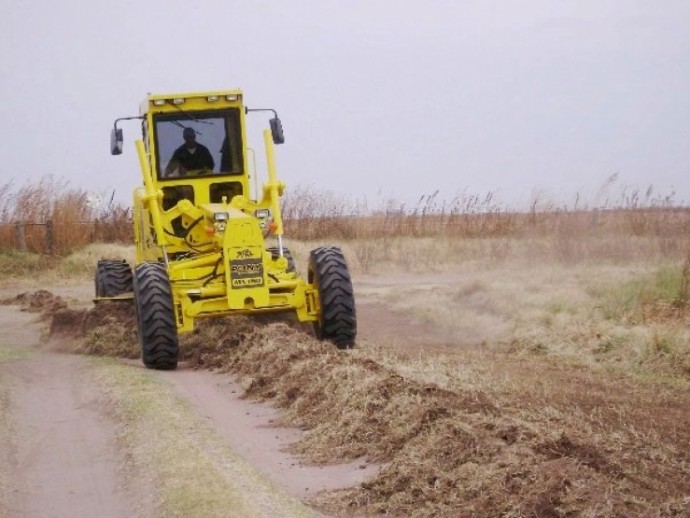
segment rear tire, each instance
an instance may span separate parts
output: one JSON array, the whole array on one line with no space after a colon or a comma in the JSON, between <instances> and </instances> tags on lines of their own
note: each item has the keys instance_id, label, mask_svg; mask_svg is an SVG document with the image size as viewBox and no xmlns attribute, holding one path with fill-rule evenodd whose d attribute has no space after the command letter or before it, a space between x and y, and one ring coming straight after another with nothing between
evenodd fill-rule
<instances>
[{"instance_id":1,"label":"rear tire","mask_svg":"<svg viewBox=\"0 0 690 518\"><path fill-rule=\"evenodd\" d=\"M340 349L348 349L354 347L357 329L354 295L350 274L342 251L337 247L321 247L311 251L309 262L308 281L314 284L317 289L321 308L318 321L314 323L314 329L318 339L331 341Z\"/></svg>"},{"instance_id":2,"label":"rear tire","mask_svg":"<svg viewBox=\"0 0 690 518\"><path fill-rule=\"evenodd\" d=\"M143 363L147 368L162 370L172 370L177 367L179 352L179 346L171 287L168 275L164 265L157 263L143 263L134 270L134 295L138 326L138 331Z\"/></svg>"},{"instance_id":3,"label":"rear tire","mask_svg":"<svg viewBox=\"0 0 690 518\"><path fill-rule=\"evenodd\" d=\"M126 293L132 292L133 288L133 277L131 269L128 263L123 260L98 260L95 276L95 289L96 297L111 297Z\"/></svg>"}]
</instances>

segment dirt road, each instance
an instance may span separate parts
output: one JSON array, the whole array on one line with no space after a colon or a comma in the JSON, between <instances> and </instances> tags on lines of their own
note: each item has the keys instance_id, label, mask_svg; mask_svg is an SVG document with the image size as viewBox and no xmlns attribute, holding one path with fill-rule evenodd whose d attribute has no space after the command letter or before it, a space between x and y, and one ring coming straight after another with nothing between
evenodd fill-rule
<instances>
[{"instance_id":1,"label":"dirt road","mask_svg":"<svg viewBox=\"0 0 690 518\"><path fill-rule=\"evenodd\" d=\"M0 306L0 328L4 331L0 341L0 416L3 420L0 433L0 516L20 517L103 516L150 516L156 514L156 497L141 489L151 485L151 481L135 480L138 475L126 468L134 452L126 450L117 436L124 424L115 419L109 409L111 402L93 380L94 359L53 352L42 343L41 332L44 325L36 322L36 314L22 312L17 306ZM306 466L284 449L300 435L298 430L272 427L278 412L268 406L241 399L242 390L229 376L188 369L183 365L175 372L146 371L137 361L126 366L170 385L175 393L191 406L200 421L209 427L261 477L267 478L275 487L278 503L266 505L267 498L251 512L256 516L273 514L270 506L279 507L281 516L289 515L281 499L305 499L321 490L349 486L359 483L375 471L376 467L359 462L335 466ZM259 501L265 488L256 488ZM310 514L305 507L297 515Z\"/></svg>"},{"instance_id":2,"label":"dirt road","mask_svg":"<svg viewBox=\"0 0 690 518\"><path fill-rule=\"evenodd\" d=\"M195 370L183 362L175 372L147 371L140 362L56 354L42 341L35 313L24 313L15 307L0 306L0 507L0 516L312 516L304 501L340 514L393 512L402 515L496 515L498 510L525 515L688 516L688 393L686 385L675 387L621 376L612 371L553 361L538 355L495 354L481 347L502 324L501 316L460 277L454 310L466 317L484 310L487 326L462 340L451 336L460 327L430 325L422 312L406 311L396 286L409 298L422 288L438 298L439 279L426 279L421 287L390 278L360 280L358 287L359 348L351 354L335 355L318 344L301 343L302 334L280 324L253 334L258 341L235 347L241 386L229 375ZM300 407L303 426L311 431L297 446L322 461L358 457L356 462L338 466L306 466L285 451L302 432L273 426L280 415L271 407L241 398L247 387L250 394L276 401L290 399L287 414ZM50 288L73 307L88 308L92 286L88 283ZM402 353L395 371L385 368L389 353ZM382 461L382 467L364 464L364 456ZM352 488L315 497L321 489ZM354 455L331 455L354 445ZM201 340L216 340L216 335L200 333ZM440 379L448 391L434 385Z\"/></svg>"},{"instance_id":3,"label":"dirt road","mask_svg":"<svg viewBox=\"0 0 690 518\"><path fill-rule=\"evenodd\" d=\"M7 401L5 434L7 438L0 447L0 458L7 460L4 478L3 496L0 500L7 516L143 516L151 514L156 500L141 490L142 481L132 480L132 473L124 467L130 452L123 451L117 433L119 424L108 410L109 400L93 383L91 375L92 361L79 356L50 352L41 341L42 324L35 323L36 314L22 312L16 307L0 306L0 325L4 332L0 345L13 361L0 363L0 387ZM242 390L230 376L189 369L182 363L176 372L147 372L151 376L164 380L224 442L264 476L289 495L304 500L323 490L354 486L373 475L379 467L359 461L337 466L307 466L284 450L301 434L298 430L273 427L278 412L269 406L242 399ZM447 337L434 335L439 329L413 321L401 314L386 310L378 298L381 286L363 281L360 290L360 340L382 343L394 337L404 337L404 347L434 344L444 349ZM56 293L66 298L72 307L89 307L92 287L89 283L50 288ZM143 370L139 361L128 362L132 369ZM397 347L401 338L395 338Z\"/></svg>"},{"instance_id":4,"label":"dirt road","mask_svg":"<svg viewBox=\"0 0 690 518\"><path fill-rule=\"evenodd\" d=\"M92 391L84 372L89 368L84 358L36 350L40 337L39 325L31 322L35 316L10 307L0 307L0 326L3 330L2 343L5 351L18 347L20 359L0 364L0 381L8 404L4 417L11 433L1 445L3 457L7 459L3 503L8 516L44 517L49 516L133 516L138 506L137 501L128 491L120 475L118 454L115 439L115 427L103 410L101 395Z\"/></svg>"}]
</instances>

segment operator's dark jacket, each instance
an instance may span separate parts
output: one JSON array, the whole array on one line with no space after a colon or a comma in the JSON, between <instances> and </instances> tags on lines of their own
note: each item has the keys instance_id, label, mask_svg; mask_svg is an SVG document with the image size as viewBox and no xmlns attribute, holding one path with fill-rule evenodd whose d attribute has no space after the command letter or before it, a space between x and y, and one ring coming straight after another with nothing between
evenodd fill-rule
<instances>
[{"instance_id":1,"label":"operator's dark jacket","mask_svg":"<svg viewBox=\"0 0 690 518\"><path fill-rule=\"evenodd\" d=\"M213 169L215 164L212 156L207 147L197 142L195 152L191 154L185 144L176 149L171 158L171 163L175 162L186 171L204 169Z\"/></svg>"}]
</instances>

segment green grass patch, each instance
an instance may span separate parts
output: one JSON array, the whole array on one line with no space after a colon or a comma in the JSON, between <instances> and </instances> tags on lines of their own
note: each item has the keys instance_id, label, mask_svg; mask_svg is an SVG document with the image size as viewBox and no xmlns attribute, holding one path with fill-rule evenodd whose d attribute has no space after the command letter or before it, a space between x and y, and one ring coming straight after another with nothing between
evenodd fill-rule
<instances>
[{"instance_id":1,"label":"green grass patch","mask_svg":"<svg viewBox=\"0 0 690 518\"><path fill-rule=\"evenodd\" d=\"M7 469L10 464L10 453L13 449L15 435L14 422L10 410L10 394L9 389L3 382L2 376L0 374L0 516L10 516L6 498L9 493L9 478ZM23 349L0 345L0 364L22 359L28 356L29 352Z\"/></svg>"},{"instance_id":2,"label":"green grass patch","mask_svg":"<svg viewBox=\"0 0 690 518\"><path fill-rule=\"evenodd\" d=\"M84 279L92 278L95 267L100 258L126 259L132 263L134 259L134 247L110 243L93 243L77 249L68 255L62 256L52 256L31 252L23 252L15 249L5 248L0 248L0 273L3 277L14 278L36 278L53 280L57 278Z\"/></svg>"},{"instance_id":3,"label":"green grass patch","mask_svg":"<svg viewBox=\"0 0 690 518\"><path fill-rule=\"evenodd\" d=\"M14 347L4 345L0 344L0 364L8 362L16 361L25 359L31 356L32 351L26 348Z\"/></svg>"},{"instance_id":4,"label":"green grass patch","mask_svg":"<svg viewBox=\"0 0 690 518\"><path fill-rule=\"evenodd\" d=\"M114 417L122 424L120 440L125 445L132 479L138 481L147 481L141 489L149 495L153 514L158 516L173 517L201 516L208 517L245 516L311 516L313 512L274 486L229 448L194 412L185 401L177 397L170 386L148 371L109 360L94 359L96 382L108 395L113 404Z\"/></svg>"},{"instance_id":5,"label":"green grass patch","mask_svg":"<svg viewBox=\"0 0 690 518\"><path fill-rule=\"evenodd\" d=\"M92 278L98 260L103 259L125 259L132 265L135 261L135 254L134 247L112 243L93 243L75 250L61 260L58 269L61 275L70 278Z\"/></svg>"},{"instance_id":6,"label":"green grass patch","mask_svg":"<svg viewBox=\"0 0 690 518\"><path fill-rule=\"evenodd\" d=\"M14 435L13 423L9 414L9 395L7 390L0 382L0 443L0 482L0 516L9 516L9 510L7 507L6 496L9 495L9 477L7 471L9 465L8 458L9 451L12 447Z\"/></svg>"},{"instance_id":7,"label":"green grass patch","mask_svg":"<svg viewBox=\"0 0 690 518\"><path fill-rule=\"evenodd\" d=\"M0 248L0 274L4 276L15 277L24 277L33 275L54 267L58 262L56 259L43 255L11 249Z\"/></svg>"},{"instance_id":8,"label":"green grass patch","mask_svg":"<svg viewBox=\"0 0 690 518\"><path fill-rule=\"evenodd\" d=\"M684 284L684 273L681 268L671 267L662 267L652 274L640 277L612 287L605 288L602 293L604 300L601 308L606 319L632 323L645 322L650 308L657 306L679 307L683 304Z\"/></svg>"}]
</instances>

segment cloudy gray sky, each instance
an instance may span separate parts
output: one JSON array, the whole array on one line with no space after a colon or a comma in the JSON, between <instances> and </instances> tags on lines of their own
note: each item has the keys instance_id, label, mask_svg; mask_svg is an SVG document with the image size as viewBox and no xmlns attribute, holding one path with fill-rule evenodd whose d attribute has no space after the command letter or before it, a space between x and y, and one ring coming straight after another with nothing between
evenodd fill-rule
<instances>
[{"instance_id":1,"label":"cloudy gray sky","mask_svg":"<svg viewBox=\"0 0 690 518\"><path fill-rule=\"evenodd\" d=\"M101 194L113 190L125 201L140 178L132 141L139 131L135 123L125 127L125 155L112 158L108 152L109 130L115 117L134 115L147 92L159 93L242 88L249 107L276 107L283 121L287 143L277 151L279 174L290 186L318 186L372 202L385 198L411 199L438 189L449 198L464 190L474 193L494 192L505 202L526 202L535 191L570 202L577 191L595 203L596 194L611 174L619 173L618 186L654 187L658 193L677 192L676 200L690 202L690 3L686 0L526 0L518 2L483 0L340 0L268 1L198 0L131 0L95 1L3 0L0 30L0 182L15 178L19 185L50 172ZM254 116L253 134L266 122L264 116Z\"/></svg>"}]
</instances>

